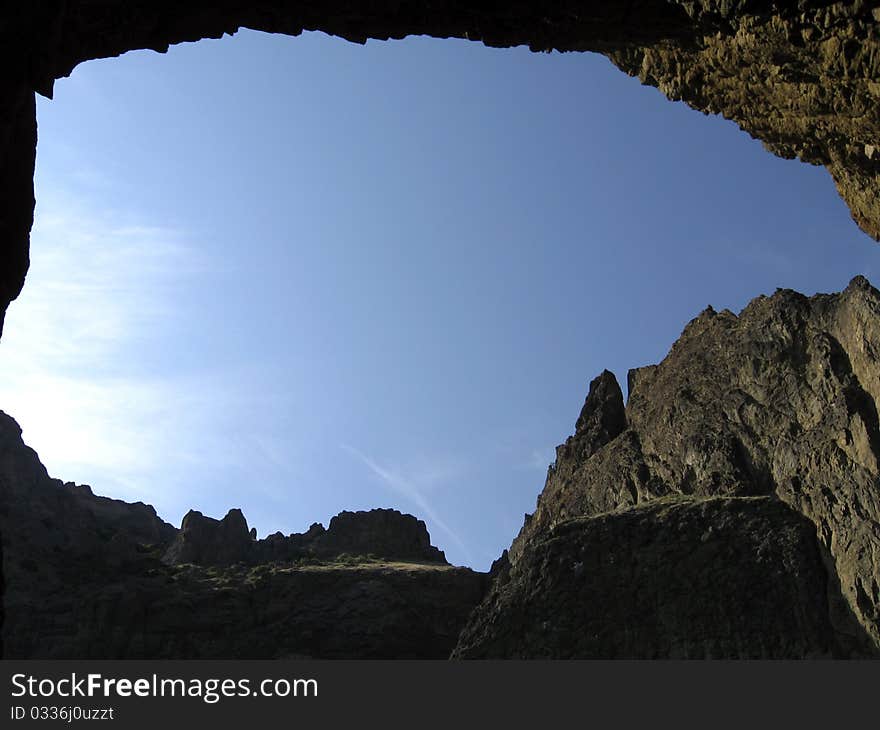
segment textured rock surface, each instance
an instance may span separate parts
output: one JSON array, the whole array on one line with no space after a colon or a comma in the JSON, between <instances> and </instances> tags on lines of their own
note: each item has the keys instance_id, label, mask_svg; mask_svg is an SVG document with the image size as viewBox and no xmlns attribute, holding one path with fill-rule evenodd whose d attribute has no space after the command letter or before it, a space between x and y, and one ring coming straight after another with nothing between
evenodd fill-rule
<instances>
[{"instance_id":1,"label":"textured rock surface","mask_svg":"<svg viewBox=\"0 0 880 730\"><path fill-rule=\"evenodd\" d=\"M294 565L234 566L223 568L163 565L156 557L143 556L105 580L91 580L84 574L64 597L51 596L48 610L41 607L7 632L7 658L92 658L245 659L306 658L447 659L470 612L486 592L486 575L448 566L349 561Z\"/></svg>"},{"instance_id":2,"label":"textured rock surface","mask_svg":"<svg viewBox=\"0 0 880 730\"><path fill-rule=\"evenodd\" d=\"M856 277L843 293L809 298L787 289L752 301L739 315L707 309L689 324L661 364L630 371L625 429L606 442L585 440L577 434L559 448L536 509L511 547L510 558L515 568L526 572L537 558L531 550L568 519L624 510L670 495L747 497L767 494L787 504L815 526L819 551L828 565L829 616L836 632L860 644L863 634L880 647L880 434L876 404L880 393L880 295L864 277ZM620 402L616 397L594 398L593 392L613 392L606 373L594 382L579 422L619 421ZM612 580L614 576L600 575L598 581Z\"/></svg>"},{"instance_id":3,"label":"textured rock surface","mask_svg":"<svg viewBox=\"0 0 880 730\"><path fill-rule=\"evenodd\" d=\"M528 45L532 50L595 51L605 53L623 70L702 111L725 114L777 154L827 166L858 224L872 237L880 237L880 211L876 205L880 164L880 76L879 10L873 3L818 0L635 0L631 2L572 3L555 0L516 3L378 0L365 5L334 1L317 4L292 3L285 0L194 0L186 4L160 0L49 0L41 3L13 0L0 13L0 313L20 291L28 265L28 239L33 216L33 176L36 135L34 91L51 96L55 79L68 75L78 63L142 48L166 51L170 44L233 33L241 27L297 35L306 30L320 30L357 42L417 35L466 38L494 46Z\"/></svg>"},{"instance_id":4,"label":"textured rock surface","mask_svg":"<svg viewBox=\"0 0 880 730\"><path fill-rule=\"evenodd\" d=\"M96 497L89 488L49 478L36 453L23 443L20 429L13 419L0 412L0 530L5 578L3 640L7 658L274 658L288 656L371 658L447 658L467 617L487 588L488 575L448 566L430 542L424 522L392 510L346 513L334 518L328 530L317 524L304 534L254 539L240 510L232 510L220 521L190 511L179 531L159 519L152 507Z\"/></svg>"},{"instance_id":5,"label":"textured rock surface","mask_svg":"<svg viewBox=\"0 0 880 730\"><path fill-rule=\"evenodd\" d=\"M625 46L608 55L623 70L658 88L673 100L683 100L696 109L730 118L779 156L827 167L858 225L873 238L880 240L880 207L878 203L880 163L880 6L873 2L721 2L715 0L680 3L705 30L695 32L687 43L663 41L649 46Z\"/></svg>"},{"instance_id":6,"label":"textured rock surface","mask_svg":"<svg viewBox=\"0 0 880 730\"><path fill-rule=\"evenodd\" d=\"M492 591L470 619L456 650L454 658L794 658L849 656L853 653L851 636L837 637L830 621L826 591L827 577L812 524L776 499L760 498L685 498L658 500L638 508L565 522L536 541L527 558L519 561L503 579L496 579Z\"/></svg>"}]
</instances>

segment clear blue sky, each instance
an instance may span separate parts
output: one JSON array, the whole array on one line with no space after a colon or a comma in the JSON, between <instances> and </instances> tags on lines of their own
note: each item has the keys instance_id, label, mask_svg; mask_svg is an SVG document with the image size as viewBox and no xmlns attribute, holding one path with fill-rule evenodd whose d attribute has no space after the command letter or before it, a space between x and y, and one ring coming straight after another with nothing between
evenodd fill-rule
<instances>
[{"instance_id":1,"label":"clear blue sky","mask_svg":"<svg viewBox=\"0 0 880 730\"><path fill-rule=\"evenodd\" d=\"M235 37L87 63L58 84L55 101L39 100L38 201L30 280L9 314L0 350L0 407L17 418L54 477L91 484L97 493L151 503L174 525L190 507L218 517L239 506L259 533L300 531L343 510L393 506L426 519L434 542L456 563L483 569L509 544L540 491L555 446L571 433L591 379L606 366L624 383L627 369L661 360L686 323L707 305L739 311L750 298L784 285L809 293L841 289L858 272L877 281L880 248L853 225L825 170L775 158L731 123L694 112L615 70L602 56L489 49L473 43L419 38L358 46L317 33L293 38L244 32Z\"/></svg>"}]
</instances>

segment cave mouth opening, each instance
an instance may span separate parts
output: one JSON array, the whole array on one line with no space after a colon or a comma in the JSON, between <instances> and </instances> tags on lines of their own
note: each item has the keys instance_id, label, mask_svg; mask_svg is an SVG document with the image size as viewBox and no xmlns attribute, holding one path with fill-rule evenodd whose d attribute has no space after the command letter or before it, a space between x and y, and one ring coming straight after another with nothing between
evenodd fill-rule
<instances>
[{"instance_id":1,"label":"cave mouth opening","mask_svg":"<svg viewBox=\"0 0 880 730\"><path fill-rule=\"evenodd\" d=\"M90 483L98 494L150 502L172 523L191 507L218 516L239 505L259 532L296 531L345 509L392 506L421 517L452 562L484 568L508 545L539 490L554 446L570 432L590 379L607 366L617 373L661 358L686 321L706 306L739 308L754 295L782 285L808 292L843 288L856 261L870 279L874 262L823 172L771 158L730 123L702 117L623 76L599 56L547 54L420 38L357 47L316 33L292 39L244 32L232 39L173 47L166 57L143 52L86 64L58 86L55 102L40 102L37 210L30 283L7 317L0 397L55 476ZM843 254L829 267L824 246L832 234Z\"/></svg>"}]
</instances>

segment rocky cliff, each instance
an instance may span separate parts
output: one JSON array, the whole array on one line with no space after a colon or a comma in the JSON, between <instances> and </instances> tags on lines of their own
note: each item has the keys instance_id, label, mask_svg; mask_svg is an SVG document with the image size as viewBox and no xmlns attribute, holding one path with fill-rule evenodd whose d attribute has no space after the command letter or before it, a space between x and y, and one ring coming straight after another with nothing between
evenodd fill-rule
<instances>
[{"instance_id":1,"label":"rocky cliff","mask_svg":"<svg viewBox=\"0 0 880 730\"><path fill-rule=\"evenodd\" d=\"M689 324L662 363L629 371L627 403L613 374L605 370L591 384L572 436L559 446L535 511L488 576L449 566L418 519L392 510L346 513L302 533L257 538L237 508L218 521L191 510L179 531L159 519L152 507L96 497L90 489L51 479L11 418L0 414L0 515L5 583L3 639L10 657L444 657L477 658L517 657L760 658L877 657L880 646L880 293L859 276L841 293L807 297L787 289L755 299L740 314L708 308Z\"/></svg>"},{"instance_id":2,"label":"rocky cliff","mask_svg":"<svg viewBox=\"0 0 880 730\"><path fill-rule=\"evenodd\" d=\"M457 656L858 656L875 654L880 646L880 434L877 407L880 390L880 293L859 276L841 294L807 297L787 289L753 300L739 315L707 309L691 322L661 364L630 371L627 406L612 373L605 372L592 383L573 436L560 446L537 505L510 549L509 562L462 636Z\"/></svg>"},{"instance_id":3,"label":"rocky cliff","mask_svg":"<svg viewBox=\"0 0 880 730\"><path fill-rule=\"evenodd\" d=\"M636 659L707 658L813 658L850 656L861 651L847 636L839 636L831 622L826 590L827 576L812 524L780 501L766 497L736 498L661 498L627 510L565 521L539 538L524 557L500 580L469 622L460 639L454 656L461 658L624 658Z\"/></svg>"},{"instance_id":4,"label":"rocky cliff","mask_svg":"<svg viewBox=\"0 0 880 730\"><path fill-rule=\"evenodd\" d=\"M341 555L368 556L379 559L448 565L443 552L430 544L430 539L425 522L391 509L376 509L364 512L342 512L331 519L328 530L319 523L313 524L306 533L294 533L287 536L277 532L262 540L256 540L240 510L232 509L221 521L210 518L192 510L184 517L181 527L162 558L168 564L189 563L220 566L241 563L251 565L308 558L335 558Z\"/></svg>"},{"instance_id":5,"label":"rocky cliff","mask_svg":"<svg viewBox=\"0 0 880 730\"><path fill-rule=\"evenodd\" d=\"M234 33L241 27L293 35L316 29L356 42L419 35L464 38L495 46L528 45L533 51L597 51L605 54L623 70L704 112L722 114L762 141L775 154L827 167L858 225L873 238L880 238L880 213L876 204L880 166L880 10L876 2L813 0L636 0L628 2L571 3L558 0L518 3L378 0L367 4L334 1L312 4L274 0L194 0L185 4L161 0L108 0L98 3L81 0L12 1L0 13L0 325L9 302L19 294L27 271L34 202L33 176L37 135L34 92L51 96L55 80L68 75L81 62L143 48L165 51L171 44Z\"/></svg>"},{"instance_id":6,"label":"rocky cliff","mask_svg":"<svg viewBox=\"0 0 880 730\"><path fill-rule=\"evenodd\" d=\"M160 519L152 507L95 496L90 489L50 478L35 452L23 443L20 429L13 419L0 412L0 530L5 581L3 639L6 658L447 658L467 617L486 590L488 576L448 565L441 551L431 545L425 522L393 510L344 512L332 519L328 529L317 523L305 533L256 539L240 510L232 510L220 521L191 510L179 531Z\"/></svg>"}]
</instances>

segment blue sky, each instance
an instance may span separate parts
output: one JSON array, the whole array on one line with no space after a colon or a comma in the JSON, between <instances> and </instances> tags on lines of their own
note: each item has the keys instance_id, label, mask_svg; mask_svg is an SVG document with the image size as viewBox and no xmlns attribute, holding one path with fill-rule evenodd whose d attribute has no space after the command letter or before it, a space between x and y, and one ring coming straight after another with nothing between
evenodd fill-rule
<instances>
[{"instance_id":1,"label":"blue sky","mask_svg":"<svg viewBox=\"0 0 880 730\"><path fill-rule=\"evenodd\" d=\"M292 39L244 31L235 37L84 64L57 85L55 101L40 100L36 215L30 275L23 294L10 310L0 349L0 407L14 416L54 477L91 484L97 493L151 503L174 525L191 506L215 517L239 506L259 533L300 531L343 510L394 507L426 519L433 540L453 562L483 569L510 543L541 489L554 446L570 435L591 379L607 366L625 383L627 369L661 360L686 323L708 304L738 311L754 296L788 286L808 293L839 290L858 272L878 281L878 246L856 228L825 170L775 158L731 123L690 110L619 72L601 56L490 49L473 43L418 38L359 46L315 33Z\"/></svg>"}]
</instances>

